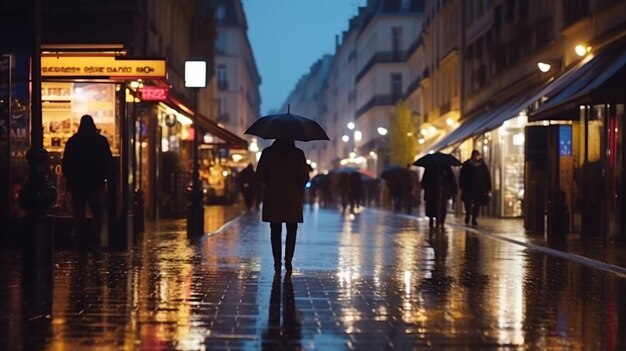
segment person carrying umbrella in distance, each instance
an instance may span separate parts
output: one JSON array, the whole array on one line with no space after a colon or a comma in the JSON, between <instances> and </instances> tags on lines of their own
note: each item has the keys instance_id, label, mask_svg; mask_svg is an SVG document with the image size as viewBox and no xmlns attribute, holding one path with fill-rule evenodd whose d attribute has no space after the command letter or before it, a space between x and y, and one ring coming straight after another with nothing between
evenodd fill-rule
<instances>
[{"instance_id":1,"label":"person carrying umbrella in distance","mask_svg":"<svg viewBox=\"0 0 626 351\"><path fill-rule=\"evenodd\" d=\"M318 123L312 120L301 116L290 114L288 109L288 113L264 116L253 123L245 132L266 139L276 139L271 145L263 150L257 166L256 175L257 181L265 185L263 196L262 221L270 223L270 236L275 272L279 273L281 269L282 245L282 225L285 223L287 233L285 247L284 264L287 272L291 274L296 241L297 225L303 222L303 206L305 186L309 179L309 168L303 151L295 146L294 140L304 141L319 140L330 140Z\"/></svg>"},{"instance_id":2,"label":"person carrying umbrella in distance","mask_svg":"<svg viewBox=\"0 0 626 351\"><path fill-rule=\"evenodd\" d=\"M412 164L426 168L421 181L421 185L424 190L425 211L428 218L429 216L429 226L432 230L436 225L439 228L443 229L447 212L446 204L458 191L457 183L451 167L461 165L460 161L451 155L438 152L426 155Z\"/></svg>"},{"instance_id":3,"label":"person carrying umbrella in distance","mask_svg":"<svg viewBox=\"0 0 626 351\"><path fill-rule=\"evenodd\" d=\"M489 204L488 203L492 185L489 171L479 151L473 150L471 154L471 158L464 162L461 168L459 179L460 187L462 191L461 198L464 203L465 213L465 224L468 225L471 219L472 225L477 225L477 219L479 215L480 206Z\"/></svg>"}]
</instances>

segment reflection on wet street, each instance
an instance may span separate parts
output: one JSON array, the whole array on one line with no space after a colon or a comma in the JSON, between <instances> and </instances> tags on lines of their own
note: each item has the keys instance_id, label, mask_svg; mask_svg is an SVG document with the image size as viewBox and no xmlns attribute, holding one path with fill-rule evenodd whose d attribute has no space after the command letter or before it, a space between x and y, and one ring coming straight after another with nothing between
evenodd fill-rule
<instances>
[{"instance_id":1,"label":"reflection on wet street","mask_svg":"<svg viewBox=\"0 0 626 351\"><path fill-rule=\"evenodd\" d=\"M618 350L626 348L626 308L620 295L626 291L626 279L615 274L598 271L563 259L527 250L522 246L452 227L443 232L429 232L427 222L368 209L357 215L343 215L336 211L309 208L305 212L305 223L299 227L293 275L274 275L267 223L261 223L257 214L246 214L221 231L195 242L187 240L184 222L162 222L149 228L136 249L130 253L105 253L99 258L75 252L56 252L54 286L51 295L33 293L21 280L20 257L15 253L2 254L0 273L0 349L105 349L308 350L390 350L464 348ZM216 230L227 216L216 213L211 223Z\"/></svg>"}]
</instances>

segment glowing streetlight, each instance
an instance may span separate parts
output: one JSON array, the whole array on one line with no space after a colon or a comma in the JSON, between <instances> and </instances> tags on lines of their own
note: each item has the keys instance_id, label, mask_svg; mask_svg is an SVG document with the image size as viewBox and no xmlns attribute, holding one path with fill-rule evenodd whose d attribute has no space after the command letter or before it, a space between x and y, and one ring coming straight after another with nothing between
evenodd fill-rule
<instances>
[{"instance_id":1,"label":"glowing streetlight","mask_svg":"<svg viewBox=\"0 0 626 351\"><path fill-rule=\"evenodd\" d=\"M379 127L378 126L377 131L381 136L385 136L388 132L387 128Z\"/></svg>"},{"instance_id":2,"label":"glowing streetlight","mask_svg":"<svg viewBox=\"0 0 626 351\"><path fill-rule=\"evenodd\" d=\"M355 128L355 124L353 122L349 122L347 125L347 128L351 130L353 130Z\"/></svg>"},{"instance_id":3,"label":"glowing streetlight","mask_svg":"<svg viewBox=\"0 0 626 351\"><path fill-rule=\"evenodd\" d=\"M190 88L192 92L193 102L193 121L194 125L193 156L192 183L190 194L190 200L188 204L187 223L187 233L191 236L198 236L204 234L204 220L203 193L199 175L199 154L198 154L200 130L198 120L198 90L207 86L206 85L207 78L206 61L186 61L184 74L185 80L185 87Z\"/></svg>"}]
</instances>

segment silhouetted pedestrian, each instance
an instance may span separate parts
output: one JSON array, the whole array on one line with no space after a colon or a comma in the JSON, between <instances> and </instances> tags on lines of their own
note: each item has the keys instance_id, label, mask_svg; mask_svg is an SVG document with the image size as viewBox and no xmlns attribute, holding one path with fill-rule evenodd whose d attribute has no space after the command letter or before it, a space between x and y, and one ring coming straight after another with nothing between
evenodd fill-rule
<instances>
[{"instance_id":1,"label":"silhouetted pedestrian","mask_svg":"<svg viewBox=\"0 0 626 351\"><path fill-rule=\"evenodd\" d=\"M244 200L245 205L247 210L251 211L254 205L255 185L255 172L253 168L252 164L248 164L241 172L239 176L239 188Z\"/></svg>"},{"instance_id":2,"label":"silhouetted pedestrian","mask_svg":"<svg viewBox=\"0 0 626 351\"><path fill-rule=\"evenodd\" d=\"M274 259L274 267L276 272L280 272L281 266L282 246L281 241L282 223L285 223L287 232L284 259L285 267L288 272L292 272L292 259L295 251L297 223L303 223L303 206L305 186L309 179L309 169L303 151L295 147L295 143L290 140L276 139L272 145L263 150L257 168L257 182L264 184L262 219L265 222L270 222L272 251Z\"/></svg>"},{"instance_id":3,"label":"silhouetted pedestrian","mask_svg":"<svg viewBox=\"0 0 626 351\"><path fill-rule=\"evenodd\" d=\"M388 190L394 212L398 213L405 209L408 214L411 210L411 199L412 185L411 171L407 168L399 166L387 166L380 175L385 180Z\"/></svg>"},{"instance_id":4,"label":"silhouetted pedestrian","mask_svg":"<svg viewBox=\"0 0 626 351\"><path fill-rule=\"evenodd\" d=\"M441 229L445 223L445 219L447 214L447 201L453 197L457 192L457 182L450 166L442 165L426 166L422 179L421 186L424 191L425 210L426 214L429 218L429 225L432 229L435 225Z\"/></svg>"},{"instance_id":5,"label":"silhouetted pedestrian","mask_svg":"<svg viewBox=\"0 0 626 351\"><path fill-rule=\"evenodd\" d=\"M345 212L350 202L350 177L348 173L344 172L339 172L339 176L338 187L340 193L342 209L342 212Z\"/></svg>"},{"instance_id":6,"label":"silhouetted pedestrian","mask_svg":"<svg viewBox=\"0 0 626 351\"><path fill-rule=\"evenodd\" d=\"M102 228L102 219L105 188L105 181L110 178L113 159L108 141L105 136L100 135L91 116L83 115L77 133L70 137L65 147L62 162L62 170L65 177L71 194L74 213L74 235L83 240L91 251L100 247L100 236ZM95 230L85 229L85 216L87 203L92 214Z\"/></svg>"},{"instance_id":7,"label":"silhouetted pedestrian","mask_svg":"<svg viewBox=\"0 0 626 351\"><path fill-rule=\"evenodd\" d=\"M489 204L488 203L492 185L489 171L481 155L477 150L473 150L470 159L464 162L461 169L459 179L460 187L462 191L461 197L465 208L465 225L469 224L471 219L472 225L477 225L477 219L479 215L480 206Z\"/></svg>"},{"instance_id":8,"label":"silhouetted pedestrian","mask_svg":"<svg viewBox=\"0 0 626 351\"><path fill-rule=\"evenodd\" d=\"M349 193L351 212L354 213L363 203L363 184L362 177L361 173L357 172L349 172L349 184L350 182Z\"/></svg>"}]
</instances>

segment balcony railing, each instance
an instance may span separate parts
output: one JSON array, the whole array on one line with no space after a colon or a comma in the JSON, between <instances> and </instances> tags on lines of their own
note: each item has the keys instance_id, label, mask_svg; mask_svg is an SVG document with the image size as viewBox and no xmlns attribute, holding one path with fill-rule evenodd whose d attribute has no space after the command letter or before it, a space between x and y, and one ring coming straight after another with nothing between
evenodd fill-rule
<instances>
[{"instance_id":1,"label":"balcony railing","mask_svg":"<svg viewBox=\"0 0 626 351\"><path fill-rule=\"evenodd\" d=\"M377 52L358 73L355 79L356 83L360 81L374 65L382 63L396 63L404 62L407 57L407 52L402 50L396 50L398 51L393 51Z\"/></svg>"},{"instance_id":2,"label":"balcony railing","mask_svg":"<svg viewBox=\"0 0 626 351\"><path fill-rule=\"evenodd\" d=\"M370 100L357 110L356 115L357 119L368 111L372 108L378 106L394 106L401 97L400 95L395 95L388 94L384 95L377 95L373 96Z\"/></svg>"}]
</instances>

